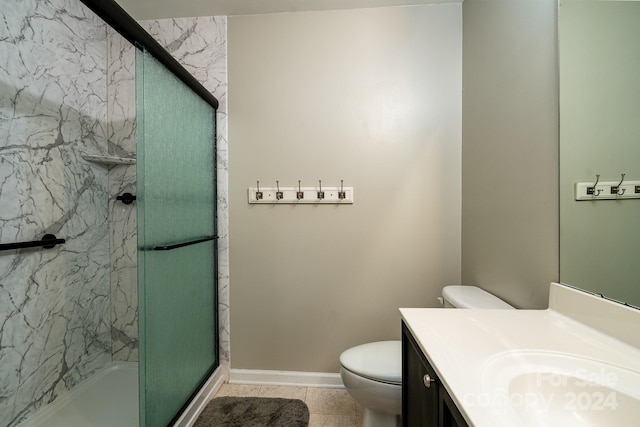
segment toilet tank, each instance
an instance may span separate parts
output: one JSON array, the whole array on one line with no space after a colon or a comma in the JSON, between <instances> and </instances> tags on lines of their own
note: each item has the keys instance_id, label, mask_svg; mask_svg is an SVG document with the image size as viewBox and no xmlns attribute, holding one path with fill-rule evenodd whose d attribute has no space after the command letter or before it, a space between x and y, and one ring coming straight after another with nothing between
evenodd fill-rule
<instances>
[{"instance_id":1,"label":"toilet tank","mask_svg":"<svg viewBox=\"0 0 640 427\"><path fill-rule=\"evenodd\" d=\"M444 300L444 307L467 309L514 309L514 307L495 296L475 286L459 285L446 285L442 291L442 296Z\"/></svg>"}]
</instances>

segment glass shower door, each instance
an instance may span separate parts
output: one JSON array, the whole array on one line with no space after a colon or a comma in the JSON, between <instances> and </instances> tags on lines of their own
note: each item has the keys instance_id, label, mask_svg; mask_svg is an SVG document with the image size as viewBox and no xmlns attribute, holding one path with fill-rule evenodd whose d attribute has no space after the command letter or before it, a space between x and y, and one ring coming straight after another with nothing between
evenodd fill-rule
<instances>
[{"instance_id":1,"label":"glass shower door","mask_svg":"<svg viewBox=\"0 0 640 427\"><path fill-rule=\"evenodd\" d=\"M138 240L139 343L140 427L169 425L218 364L216 306L216 257L215 110L192 91L147 52L136 49L137 191Z\"/></svg>"}]
</instances>

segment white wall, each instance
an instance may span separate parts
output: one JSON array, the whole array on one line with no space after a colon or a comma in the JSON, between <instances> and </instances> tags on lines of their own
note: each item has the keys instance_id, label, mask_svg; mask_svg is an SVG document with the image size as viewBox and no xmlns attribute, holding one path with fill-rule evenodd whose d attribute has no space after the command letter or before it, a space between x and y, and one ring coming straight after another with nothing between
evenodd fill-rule
<instances>
[{"instance_id":1,"label":"white wall","mask_svg":"<svg viewBox=\"0 0 640 427\"><path fill-rule=\"evenodd\" d=\"M461 137L462 9L460 3L440 5L229 17L228 25L230 219L231 331L231 367L236 368L337 372L339 352L353 345L373 340L400 339L399 307L436 306L442 285L460 282L461 261ZM299 178L304 185L315 185L320 178L324 185L338 185L340 179L355 189L355 204L348 206L249 206L245 190L259 179L262 186L295 185Z\"/></svg>"},{"instance_id":2,"label":"white wall","mask_svg":"<svg viewBox=\"0 0 640 427\"><path fill-rule=\"evenodd\" d=\"M468 0L463 3L464 37L463 109L462 276L464 283L478 285L520 308L543 308L547 306L549 283L558 280L558 118L556 0Z\"/></svg>"}]
</instances>

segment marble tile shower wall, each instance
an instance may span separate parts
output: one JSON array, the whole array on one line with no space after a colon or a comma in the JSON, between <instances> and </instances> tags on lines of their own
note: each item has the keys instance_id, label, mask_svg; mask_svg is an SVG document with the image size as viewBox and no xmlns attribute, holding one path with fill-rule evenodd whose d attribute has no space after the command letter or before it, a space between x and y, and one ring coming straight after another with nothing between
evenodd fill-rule
<instances>
[{"instance_id":1,"label":"marble tile shower wall","mask_svg":"<svg viewBox=\"0 0 640 427\"><path fill-rule=\"evenodd\" d=\"M11 426L84 379L111 360L109 314L109 247L107 217L107 172L105 168L85 161L81 155L88 152L97 152L107 145L106 25L78 2L63 0L38 1L2 0L0 24L0 242L6 243L39 239L46 233L53 233L67 240L65 244L52 249L29 249L0 252L0 426Z\"/></svg>"},{"instance_id":2,"label":"marble tile shower wall","mask_svg":"<svg viewBox=\"0 0 640 427\"><path fill-rule=\"evenodd\" d=\"M134 362L138 360L137 303L137 252L136 211L135 204L126 205L116 200L117 196L127 192L136 195L136 169L135 165L114 165L109 168L109 236L110 243L111 325L112 356L114 361L123 361ZM108 65L107 69L108 134L108 155L116 157L135 158L136 154L135 139L135 48L114 30L110 26L107 30L107 51Z\"/></svg>"},{"instance_id":3,"label":"marble tile shower wall","mask_svg":"<svg viewBox=\"0 0 640 427\"><path fill-rule=\"evenodd\" d=\"M226 63L226 17L201 17L143 21L139 23L220 101L217 115L218 225L219 242L218 297L220 323L219 330L221 364L229 362L229 297L227 187L227 115L226 98L227 86ZM113 355L114 360L137 361L137 301L136 278L136 229L134 208L115 201L116 196L125 192L135 193L135 166L112 166L109 171L111 259L111 303ZM133 47L114 31L109 30L108 70L110 155L127 157L135 156L135 52Z\"/></svg>"}]
</instances>

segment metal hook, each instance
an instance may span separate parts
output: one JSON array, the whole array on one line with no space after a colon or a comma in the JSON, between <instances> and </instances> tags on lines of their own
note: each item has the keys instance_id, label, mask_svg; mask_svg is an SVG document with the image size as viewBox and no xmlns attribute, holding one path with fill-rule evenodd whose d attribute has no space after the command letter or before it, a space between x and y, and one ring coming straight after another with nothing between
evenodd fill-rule
<instances>
[{"instance_id":1,"label":"metal hook","mask_svg":"<svg viewBox=\"0 0 640 427\"><path fill-rule=\"evenodd\" d=\"M599 181L600 175L598 174L596 174L596 181L593 186L589 187L587 187L587 194L590 195L598 197L602 190L603 189L596 189L596 187Z\"/></svg>"},{"instance_id":2,"label":"metal hook","mask_svg":"<svg viewBox=\"0 0 640 427\"><path fill-rule=\"evenodd\" d=\"M283 199L283 193L279 188L279 182L280 181L276 180L276 185L277 189L276 194L276 200L279 200Z\"/></svg>"},{"instance_id":3,"label":"metal hook","mask_svg":"<svg viewBox=\"0 0 640 427\"><path fill-rule=\"evenodd\" d=\"M317 198L320 199L324 199L324 192L322 191L321 180L319 180L319 191L317 193Z\"/></svg>"},{"instance_id":4,"label":"metal hook","mask_svg":"<svg viewBox=\"0 0 640 427\"><path fill-rule=\"evenodd\" d=\"M340 191L338 193L338 198L341 199L345 199L346 197L346 193L344 192L343 185L343 180L341 180Z\"/></svg>"},{"instance_id":5,"label":"metal hook","mask_svg":"<svg viewBox=\"0 0 640 427\"><path fill-rule=\"evenodd\" d=\"M302 181L298 180L298 190L296 194L297 199L300 200L304 198L304 194L301 190L301 182Z\"/></svg>"},{"instance_id":6,"label":"metal hook","mask_svg":"<svg viewBox=\"0 0 640 427\"><path fill-rule=\"evenodd\" d=\"M620 189L620 187L624 180L626 174L622 172L621 177L621 181L614 187L616 188L612 188L612 192L614 189L616 193L618 195L624 195L626 189Z\"/></svg>"},{"instance_id":7,"label":"metal hook","mask_svg":"<svg viewBox=\"0 0 640 427\"><path fill-rule=\"evenodd\" d=\"M260 200L263 199L263 192L260 191L259 185L259 181L257 181L257 187L256 196L256 200Z\"/></svg>"}]
</instances>

